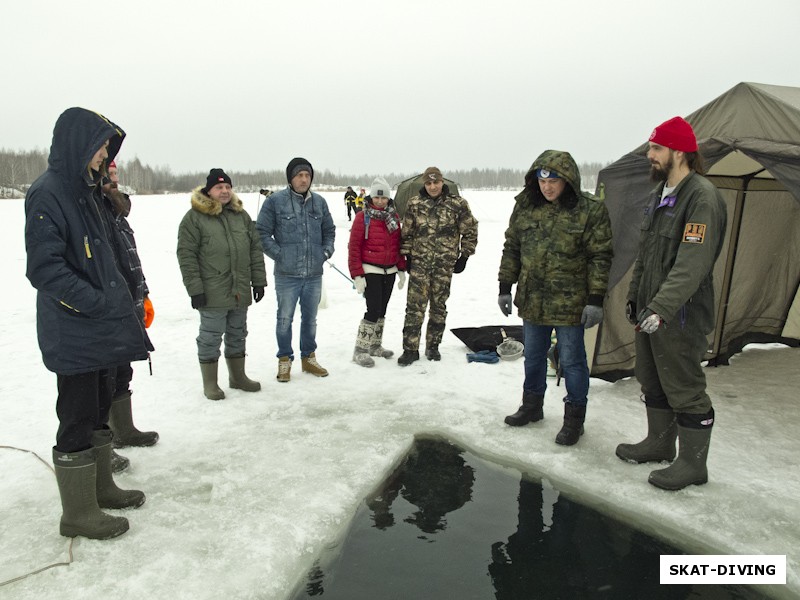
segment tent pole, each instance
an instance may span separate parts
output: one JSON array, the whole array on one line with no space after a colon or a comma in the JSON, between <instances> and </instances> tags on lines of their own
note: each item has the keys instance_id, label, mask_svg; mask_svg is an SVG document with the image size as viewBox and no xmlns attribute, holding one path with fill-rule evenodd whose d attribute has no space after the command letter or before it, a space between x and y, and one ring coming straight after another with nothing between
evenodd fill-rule
<instances>
[{"instance_id":1,"label":"tent pole","mask_svg":"<svg viewBox=\"0 0 800 600\"><path fill-rule=\"evenodd\" d=\"M737 193L731 227L731 232L719 302L715 330L711 360L715 366L719 364L718 360L723 336L732 279L742 224L742 220L747 192L751 177L742 178L743 186Z\"/></svg>"}]
</instances>

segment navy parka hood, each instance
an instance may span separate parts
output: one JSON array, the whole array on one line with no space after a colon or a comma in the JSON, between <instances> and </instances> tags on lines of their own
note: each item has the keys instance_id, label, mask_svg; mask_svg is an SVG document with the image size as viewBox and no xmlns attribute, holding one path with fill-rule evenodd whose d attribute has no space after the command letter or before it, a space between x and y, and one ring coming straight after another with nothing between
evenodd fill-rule
<instances>
[{"instance_id":1,"label":"navy parka hood","mask_svg":"<svg viewBox=\"0 0 800 600\"><path fill-rule=\"evenodd\" d=\"M88 174L87 168L91 159L107 140L109 141L107 162L114 160L126 135L122 129L102 115L85 109L76 107L68 109L61 114L55 125L48 162L49 169L63 177L70 180L83 178L84 174Z\"/></svg>"}]
</instances>

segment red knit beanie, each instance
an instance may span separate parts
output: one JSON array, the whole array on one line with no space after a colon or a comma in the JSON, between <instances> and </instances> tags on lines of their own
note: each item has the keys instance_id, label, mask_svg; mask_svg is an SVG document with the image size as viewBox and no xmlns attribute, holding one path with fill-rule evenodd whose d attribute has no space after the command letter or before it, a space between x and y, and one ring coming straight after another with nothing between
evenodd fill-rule
<instances>
[{"instance_id":1,"label":"red knit beanie","mask_svg":"<svg viewBox=\"0 0 800 600\"><path fill-rule=\"evenodd\" d=\"M698 151L698 146L694 132L690 124L682 118L676 116L663 123L655 128L650 136L649 141L654 143L671 149L688 153Z\"/></svg>"}]
</instances>

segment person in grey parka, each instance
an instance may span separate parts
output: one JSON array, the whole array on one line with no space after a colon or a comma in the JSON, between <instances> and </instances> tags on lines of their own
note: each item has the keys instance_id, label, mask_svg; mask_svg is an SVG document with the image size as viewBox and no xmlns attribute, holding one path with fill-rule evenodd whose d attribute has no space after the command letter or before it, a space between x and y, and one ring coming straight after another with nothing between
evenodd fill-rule
<instances>
[{"instance_id":1,"label":"person in grey parka","mask_svg":"<svg viewBox=\"0 0 800 600\"><path fill-rule=\"evenodd\" d=\"M231 178L219 168L210 170L205 187L196 187L191 196L191 208L183 218L179 227L177 254L184 285L191 299L192 308L199 310L201 320L197 344L205 397L217 401L226 397L217 384L218 361L223 334L230 387L252 392L260 390L260 383L249 379L245 373L245 348L247 311L252 299L258 302L263 298L267 280L261 243L253 222L237 195L233 192Z\"/></svg>"}]
</instances>

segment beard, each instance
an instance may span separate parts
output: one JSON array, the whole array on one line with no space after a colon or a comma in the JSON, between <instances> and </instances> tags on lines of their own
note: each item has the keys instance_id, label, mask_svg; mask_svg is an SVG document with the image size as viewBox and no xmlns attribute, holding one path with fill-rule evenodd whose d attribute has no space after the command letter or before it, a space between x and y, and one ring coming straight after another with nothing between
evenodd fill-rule
<instances>
[{"instance_id":1,"label":"beard","mask_svg":"<svg viewBox=\"0 0 800 600\"><path fill-rule=\"evenodd\" d=\"M674 165L672 153L670 153L669 159L663 167L655 163L651 162L650 171L650 179L654 182L660 182L667 181L669 175Z\"/></svg>"}]
</instances>

